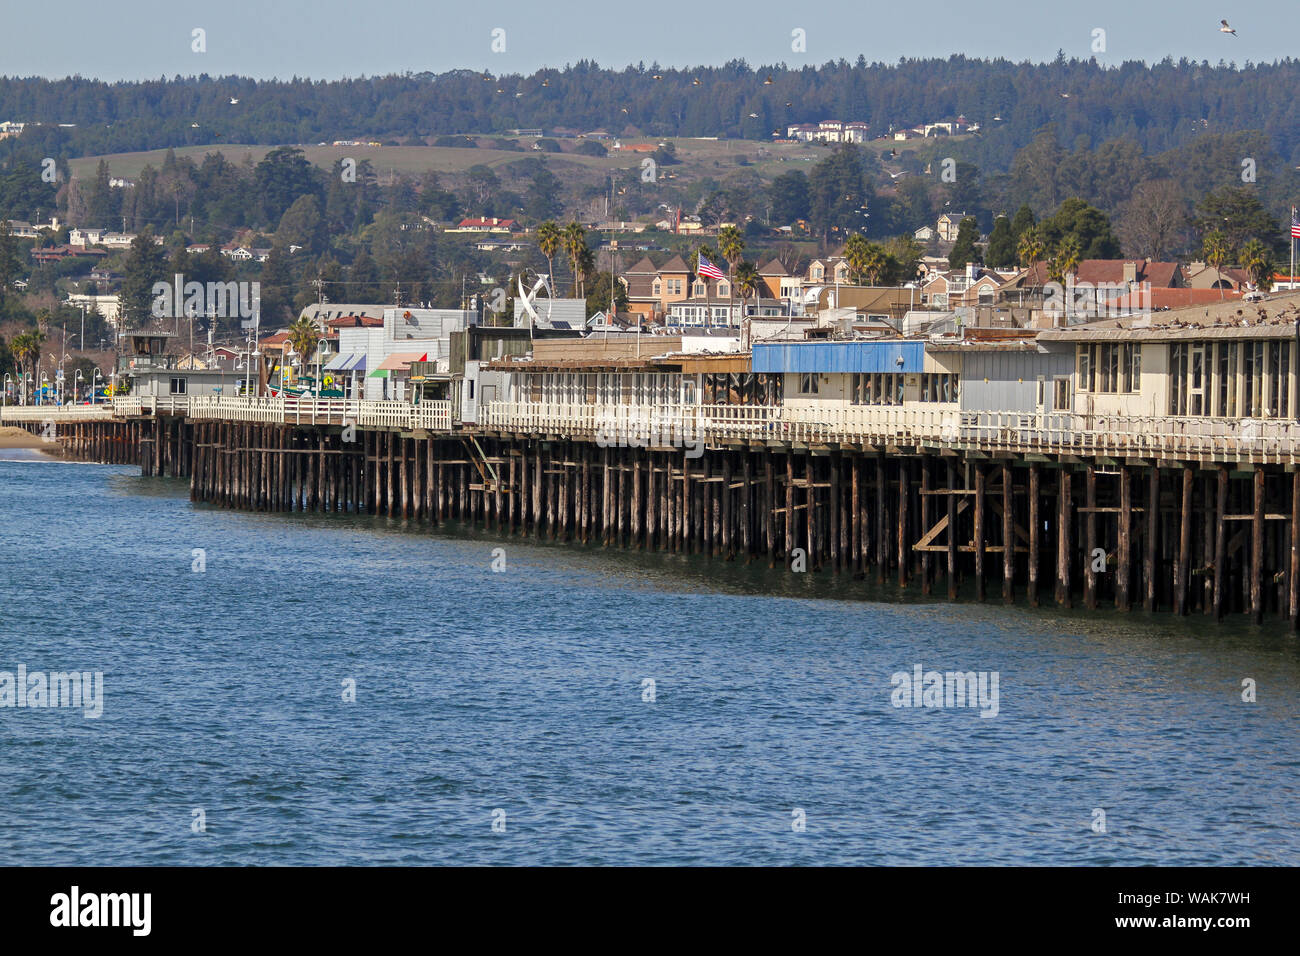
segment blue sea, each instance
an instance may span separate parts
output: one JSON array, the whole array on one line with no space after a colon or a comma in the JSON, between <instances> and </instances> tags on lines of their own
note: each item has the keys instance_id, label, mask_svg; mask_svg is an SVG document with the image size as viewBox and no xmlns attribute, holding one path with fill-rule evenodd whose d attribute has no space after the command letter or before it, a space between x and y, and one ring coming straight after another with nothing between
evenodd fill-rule
<instances>
[{"instance_id":1,"label":"blue sea","mask_svg":"<svg viewBox=\"0 0 1300 956\"><path fill-rule=\"evenodd\" d=\"M0 671L102 673L102 716L71 707L0 707L0 858L9 864L580 864L937 865L970 864L1300 864L1300 652L1285 626L1148 616L945 602L827 572L799 574L739 562L565 545L364 517L240 513L190 504L187 481L141 478L135 468L65 463L8 451L0 465ZM928 671L996 674L998 707L899 707L894 676Z\"/></svg>"}]
</instances>

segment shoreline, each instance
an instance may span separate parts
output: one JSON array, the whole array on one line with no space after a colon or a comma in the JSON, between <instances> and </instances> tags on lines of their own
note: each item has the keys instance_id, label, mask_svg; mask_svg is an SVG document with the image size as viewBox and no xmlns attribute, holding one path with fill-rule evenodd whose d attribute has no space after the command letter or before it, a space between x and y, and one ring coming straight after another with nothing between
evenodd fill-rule
<instances>
[{"instance_id":1,"label":"shoreline","mask_svg":"<svg viewBox=\"0 0 1300 956\"><path fill-rule=\"evenodd\" d=\"M0 451L15 450L27 450L34 451L53 459L60 459L64 457L62 446L56 441L45 439L16 426L0 426Z\"/></svg>"}]
</instances>

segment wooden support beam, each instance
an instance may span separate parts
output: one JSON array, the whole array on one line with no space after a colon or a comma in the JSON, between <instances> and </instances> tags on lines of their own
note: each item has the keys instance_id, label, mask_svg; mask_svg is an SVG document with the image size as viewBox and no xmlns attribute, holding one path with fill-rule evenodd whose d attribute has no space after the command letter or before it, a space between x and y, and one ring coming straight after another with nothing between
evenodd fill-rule
<instances>
[{"instance_id":1,"label":"wooden support beam","mask_svg":"<svg viewBox=\"0 0 1300 956\"><path fill-rule=\"evenodd\" d=\"M985 601L985 516L986 512L985 491L986 476L983 464L977 461L972 464L975 482L974 526L972 544L974 549L976 592L977 601Z\"/></svg>"},{"instance_id":2,"label":"wooden support beam","mask_svg":"<svg viewBox=\"0 0 1300 956\"><path fill-rule=\"evenodd\" d=\"M1096 499L1096 467L1089 464L1085 474L1085 509L1080 509L1084 516L1085 544L1083 559L1084 585L1084 606L1089 609L1097 609L1097 574L1094 563L1094 553L1097 547Z\"/></svg>"},{"instance_id":3,"label":"wooden support beam","mask_svg":"<svg viewBox=\"0 0 1300 956\"><path fill-rule=\"evenodd\" d=\"M1115 575L1115 603L1118 610L1125 611L1130 610L1130 585L1131 527L1132 509L1131 476L1128 467L1121 467L1118 474L1120 486L1120 506Z\"/></svg>"},{"instance_id":4,"label":"wooden support beam","mask_svg":"<svg viewBox=\"0 0 1300 956\"><path fill-rule=\"evenodd\" d=\"M1039 511L1040 487L1040 464L1035 462L1030 464L1028 495L1029 501L1029 546L1027 584L1027 598L1032 607L1038 607L1038 586L1041 530L1042 526Z\"/></svg>"},{"instance_id":5,"label":"wooden support beam","mask_svg":"<svg viewBox=\"0 0 1300 956\"><path fill-rule=\"evenodd\" d=\"M1191 516L1193 495L1194 473L1191 467L1183 466L1182 471L1181 491L1179 511L1179 537L1174 579L1174 612L1181 616L1188 614L1188 596L1189 569L1191 558Z\"/></svg>"},{"instance_id":6,"label":"wooden support beam","mask_svg":"<svg viewBox=\"0 0 1300 956\"><path fill-rule=\"evenodd\" d=\"M1148 474L1146 525L1144 548L1144 611L1153 612L1157 604L1158 555L1159 521L1160 470L1158 466L1152 465Z\"/></svg>"},{"instance_id":7,"label":"wooden support beam","mask_svg":"<svg viewBox=\"0 0 1300 956\"><path fill-rule=\"evenodd\" d=\"M1059 606L1069 608L1072 603L1070 584L1071 554L1071 527L1072 523L1071 504L1071 474L1069 468L1061 468L1058 477L1058 492L1056 600Z\"/></svg>"},{"instance_id":8,"label":"wooden support beam","mask_svg":"<svg viewBox=\"0 0 1300 956\"><path fill-rule=\"evenodd\" d=\"M1218 470L1215 513L1216 518L1213 601L1213 611L1216 619L1222 620L1226 593L1226 531L1224 517L1227 510L1227 502L1229 486L1229 472L1226 465L1219 465Z\"/></svg>"},{"instance_id":9,"label":"wooden support beam","mask_svg":"<svg viewBox=\"0 0 1300 956\"><path fill-rule=\"evenodd\" d=\"M1253 474L1254 520L1252 526L1250 566L1250 605L1253 623L1257 625L1262 624L1263 616L1263 605L1262 582L1265 559L1264 516L1266 483L1264 470L1258 467Z\"/></svg>"}]
</instances>

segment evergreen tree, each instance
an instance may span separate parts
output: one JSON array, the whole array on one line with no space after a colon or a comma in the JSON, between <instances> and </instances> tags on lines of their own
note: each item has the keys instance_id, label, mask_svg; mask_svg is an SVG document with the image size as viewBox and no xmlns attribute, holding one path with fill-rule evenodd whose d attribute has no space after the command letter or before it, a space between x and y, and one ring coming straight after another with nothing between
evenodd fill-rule
<instances>
[{"instance_id":1,"label":"evergreen tree","mask_svg":"<svg viewBox=\"0 0 1300 956\"><path fill-rule=\"evenodd\" d=\"M1006 216L999 216L995 221L993 229L990 235L985 255L985 261L991 268L1006 268L1014 265L1016 256L1016 244L1011 225Z\"/></svg>"},{"instance_id":2,"label":"evergreen tree","mask_svg":"<svg viewBox=\"0 0 1300 956\"><path fill-rule=\"evenodd\" d=\"M145 227L132 242L123 266L123 276L120 292L119 313L123 328L144 328L150 323L154 298L153 288L155 283L168 281L168 262L163 248L155 243L151 227Z\"/></svg>"},{"instance_id":3,"label":"evergreen tree","mask_svg":"<svg viewBox=\"0 0 1300 956\"><path fill-rule=\"evenodd\" d=\"M979 238L979 233L977 221L974 216L966 216L960 222L956 239L953 247L948 256L949 267L953 270L964 269L969 262L981 262L981 254L976 244Z\"/></svg>"}]
</instances>

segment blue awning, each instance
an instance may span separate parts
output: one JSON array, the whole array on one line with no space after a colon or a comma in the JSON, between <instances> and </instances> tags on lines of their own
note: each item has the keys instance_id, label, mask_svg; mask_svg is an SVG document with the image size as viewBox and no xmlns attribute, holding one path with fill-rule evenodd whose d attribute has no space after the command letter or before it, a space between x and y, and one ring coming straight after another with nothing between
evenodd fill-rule
<instances>
[{"instance_id":1,"label":"blue awning","mask_svg":"<svg viewBox=\"0 0 1300 956\"><path fill-rule=\"evenodd\" d=\"M350 362L354 362L358 357L358 353L339 353L326 364L324 368L328 371L335 371L347 369Z\"/></svg>"}]
</instances>

